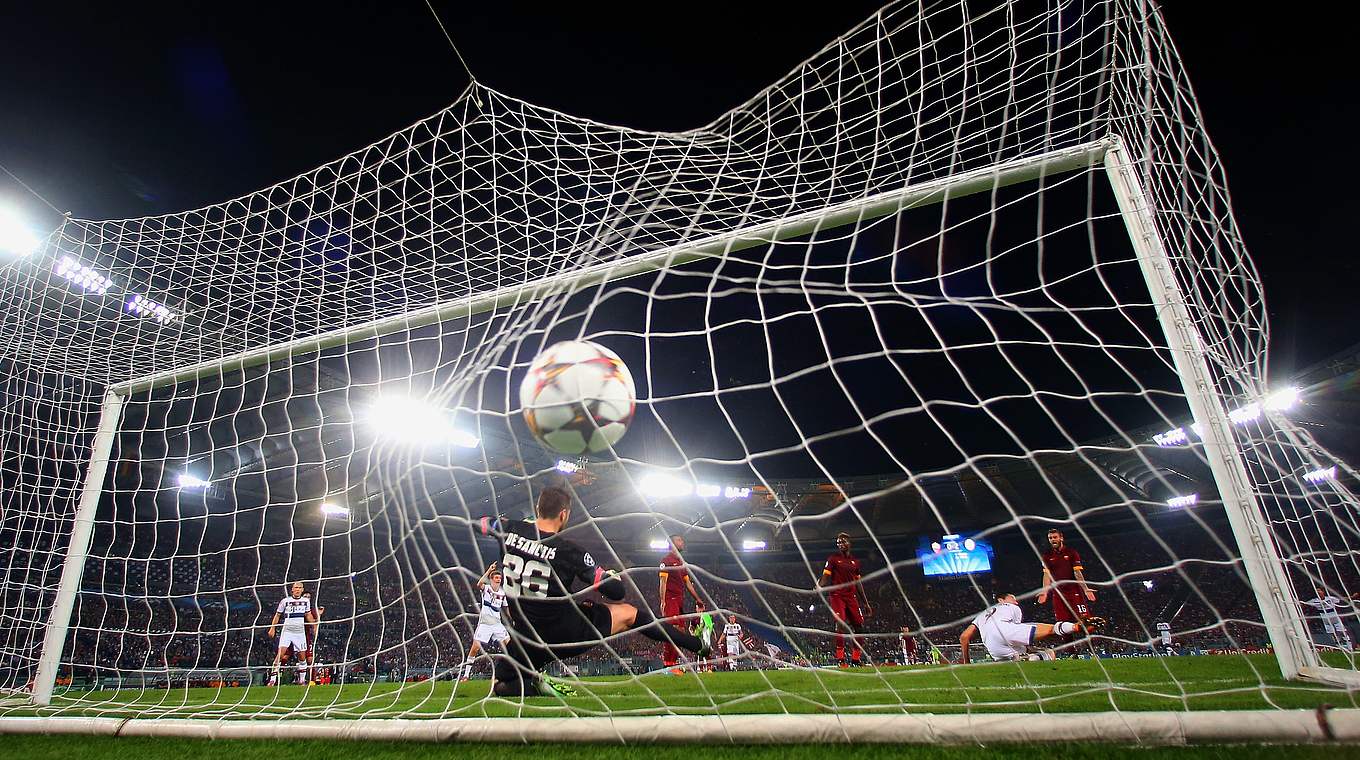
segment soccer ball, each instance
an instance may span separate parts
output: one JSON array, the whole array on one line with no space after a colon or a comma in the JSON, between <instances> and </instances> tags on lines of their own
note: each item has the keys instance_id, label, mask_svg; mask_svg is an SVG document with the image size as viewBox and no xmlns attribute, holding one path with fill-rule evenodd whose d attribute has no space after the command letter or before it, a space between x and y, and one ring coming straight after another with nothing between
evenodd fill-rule
<instances>
[{"instance_id":1,"label":"soccer ball","mask_svg":"<svg viewBox=\"0 0 1360 760\"><path fill-rule=\"evenodd\" d=\"M568 455L600 452L617 443L627 430L634 414L636 397L635 384L627 367L617 355L601 345L588 341L563 341L550 346L535 358L520 387L520 401L526 423L535 437L550 449Z\"/></svg>"}]
</instances>

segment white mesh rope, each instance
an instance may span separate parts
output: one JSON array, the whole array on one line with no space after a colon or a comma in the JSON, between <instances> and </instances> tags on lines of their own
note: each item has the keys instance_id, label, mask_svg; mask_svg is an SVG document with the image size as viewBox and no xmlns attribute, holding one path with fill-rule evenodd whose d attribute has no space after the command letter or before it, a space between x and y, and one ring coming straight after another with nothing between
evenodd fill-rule
<instances>
[{"instance_id":1,"label":"white mesh rope","mask_svg":"<svg viewBox=\"0 0 1360 760\"><path fill-rule=\"evenodd\" d=\"M39 254L0 271L0 691L31 693L56 600L106 390L124 396L103 482L90 485L93 531L59 658L52 713L83 716L302 717L626 716L727 713L1121 710L1311 706L1339 695L1282 678L1271 657L1250 654L1291 631L1305 638L1303 666L1354 673L1349 647L1360 577L1353 477L1289 417L1293 398L1265 385L1267 329L1261 286L1233 222L1221 164L1201 125L1192 90L1155 8L1135 1L891 4L742 106L697 131L651 134L555 113L476 84L448 109L315 171L221 204L169 216L115 221L66 220ZM655 542L683 533L689 570L709 608L737 616L753 652L734 663L716 656L712 675L661 676L661 645L633 632L602 638L594 652L569 661L581 697L522 702L488 696L487 661L458 682L481 600L475 582L500 549L477 532L481 516L524 517L543 486L559 480L577 499L571 536L605 566L624 570L629 602L658 613ZM1020 594L1026 620L1053 622L1036 597L1049 527L1082 553L1105 633L1062 650L1089 658L1034 666L901 668L900 629L917 642L916 658L958 659L958 632L1001 591ZM527 431L519 410L519 379L544 346L584 338L616 350L638 379L638 417L615 450L579 461L544 449ZM1236 491L1220 481L1190 417L1186 378L1145 277L1146 253L1103 163L1114 146L1127 161L1155 242L1166 251L1176 305L1183 305L1246 478ZM861 667L831 670L839 627L816 585L840 531L850 533L875 613L865 622ZM269 620L293 580L322 607L312 691L271 685ZM1223 515L1244 494L1265 516L1261 542L1283 557L1285 627L1272 627L1246 574L1242 534ZM393 437L381 403L397 397L429 405L457 435L419 443ZM988 573L931 576L930 546L956 536L991 548ZM1169 657L1157 625L1170 624L1177 655Z\"/></svg>"}]
</instances>

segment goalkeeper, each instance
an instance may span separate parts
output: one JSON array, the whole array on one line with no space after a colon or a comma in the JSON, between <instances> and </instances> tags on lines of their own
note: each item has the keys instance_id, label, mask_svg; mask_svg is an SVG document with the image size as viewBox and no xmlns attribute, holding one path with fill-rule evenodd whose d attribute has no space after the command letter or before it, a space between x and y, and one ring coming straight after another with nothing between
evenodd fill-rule
<instances>
[{"instance_id":1,"label":"goalkeeper","mask_svg":"<svg viewBox=\"0 0 1360 760\"><path fill-rule=\"evenodd\" d=\"M626 588L617 571L605 569L586 551L562 535L571 511L571 497L565 489L550 486L539 493L533 522L482 517L481 533L494 536L501 542L503 581L510 621L507 657L497 659L494 670L494 694L504 697L547 695L575 696L575 691L565 684L540 674L546 664L579 656L602 643L606 636L632 631L705 657L711 652L714 628L709 614L701 615L696 636L656 620L648 609L621 602ZM579 580L611 601L601 602L578 599L571 589Z\"/></svg>"}]
</instances>

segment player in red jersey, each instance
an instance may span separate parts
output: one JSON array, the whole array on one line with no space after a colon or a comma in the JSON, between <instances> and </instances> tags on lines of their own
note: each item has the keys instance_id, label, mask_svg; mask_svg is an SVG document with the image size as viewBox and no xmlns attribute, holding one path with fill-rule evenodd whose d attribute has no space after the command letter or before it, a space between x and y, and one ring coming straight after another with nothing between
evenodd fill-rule
<instances>
[{"instance_id":1,"label":"player in red jersey","mask_svg":"<svg viewBox=\"0 0 1360 760\"><path fill-rule=\"evenodd\" d=\"M681 623L686 592L695 599L696 612L703 612L703 604L697 592L680 555L685 550L685 542L683 536L677 534L669 537L672 549L661 561L659 598L661 606L661 616L665 622L673 625ZM681 674L678 669L679 653L675 646L666 642L663 647L663 664L675 674Z\"/></svg>"},{"instance_id":2,"label":"player in red jersey","mask_svg":"<svg viewBox=\"0 0 1360 760\"><path fill-rule=\"evenodd\" d=\"M310 685L316 685L314 654L320 619L325 610L325 606L316 606L312 598L311 592L304 592L303 597L312 602L312 613L316 621L308 623L304 629L307 643L307 651L298 656L305 656L309 673L307 680Z\"/></svg>"},{"instance_id":3,"label":"player in red jersey","mask_svg":"<svg viewBox=\"0 0 1360 760\"><path fill-rule=\"evenodd\" d=\"M1078 552L1065 544L1062 532L1055 528L1049 531L1047 536L1051 549L1042 556L1043 572L1042 588L1037 600L1041 605L1051 600L1055 622L1079 622L1091 616L1090 603L1095 601L1095 593L1088 586L1084 577L1082 561Z\"/></svg>"},{"instance_id":4,"label":"player in red jersey","mask_svg":"<svg viewBox=\"0 0 1360 760\"><path fill-rule=\"evenodd\" d=\"M860 664L862 648L853 635L862 633L865 616L872 615L873 611L866 594L862 613L859 603L859 597L863 592L861 581L860 561L850 553L851 544L849 534L842 532L835 538L837 551L828 558L819 583L820 587L831 589L828 594L830 606L834 616L839 623L835 637L836 657L842 667L846 667L845 654L845 639L842 629L847 627L853 632L851 638L852 659L854 664Z\"/></svg>"}]
</instances>

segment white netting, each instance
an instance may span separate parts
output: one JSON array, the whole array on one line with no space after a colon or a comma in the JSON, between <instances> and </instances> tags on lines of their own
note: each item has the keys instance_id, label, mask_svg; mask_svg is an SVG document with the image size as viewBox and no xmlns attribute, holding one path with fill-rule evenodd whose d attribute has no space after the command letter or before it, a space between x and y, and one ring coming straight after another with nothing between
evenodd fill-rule
<instances>
[{"instance_id":1,"label":"white netting","mask_svg":"<svg viewBox=\"0 0 1360 760\"><path fill-rule=\"evenodd\" d=\"M1315 705L1338 694L1282 684L1271 658L1243 654L1291 631L1306 636L1305 655L1345 671L1359 575L1350 470L1303 478L1334 463L1289 416L1288 400L1264 385L1267 330L1260 284L1237 236L1218 159L1201 127L1190 86L1154 7L1134 1L891 4L735 111L696 131L649 134L544 110L475 83L452 107L359 152L254 194L184 214L119 221L66 220L38 255L0 270L0 689L23 693L34 684L55 601L105 390L125 395L59 668L54 707L76 713L209 716L646 714L841 710L1122 709ZM581 698L527 705L487 696L487 680L456 683L480 601L474 583L500 550L476 531L481 515L521 517L552 478L565 479L578 501L573 536L606 566L627 569L628 602L657 612L655 543L680 532L700 595L753 636L739 674L664 679L660 643L628 632L567 663L583 676ZM1237 443L1255 494L1292 587L1279 595L1293 626L1267 630L1187 406L1183 383L1102 160L1116 143L1130 162ZM1047 605L1034 605L1047 529L1057 526L1082 554L1106 634L1073 647L1060 675L1023 667L897 669L905 627L921 660L958 657L958 632L1002 590L1020 594L1027 618L1052 621ZM519 415L518 381L543 346L581 337L618 351L638 381L638 419L614 452L564 463L533 440ZM266 685L276 643L265 635L286 583L296 579L326 608L317 636L317 676L343 683L304 693ZM832 672L838 627L816 585L838 532L850 533L875 613L864 625L865 668ZM393 396L426 402L465 437L419 446L385 438L374 405ZM987 558L990 573L928 575ZM1098 655L1156 655L1155 667L1092 657ZM1172 627L1172 651L1158 643L1160 622Z\"/></svg>"}]
</instances>

